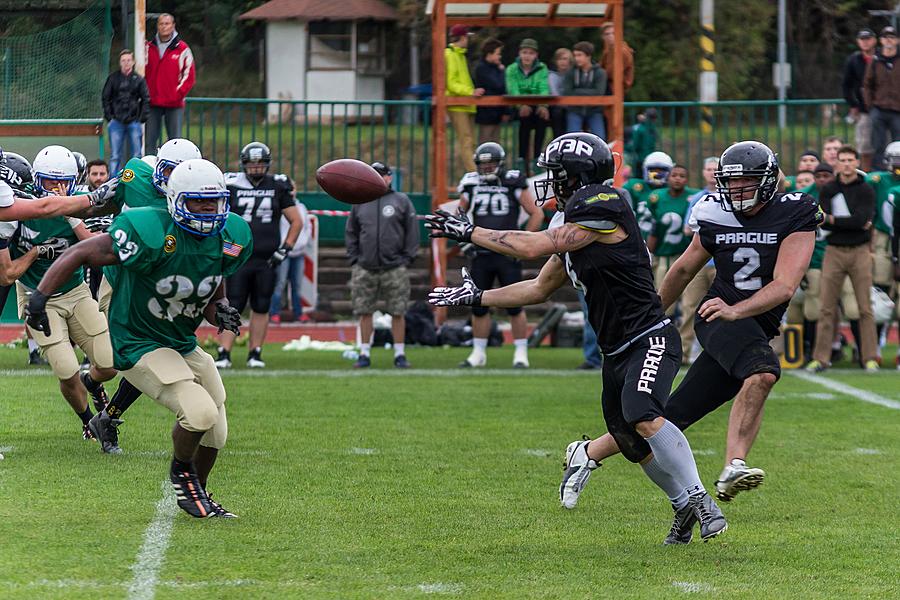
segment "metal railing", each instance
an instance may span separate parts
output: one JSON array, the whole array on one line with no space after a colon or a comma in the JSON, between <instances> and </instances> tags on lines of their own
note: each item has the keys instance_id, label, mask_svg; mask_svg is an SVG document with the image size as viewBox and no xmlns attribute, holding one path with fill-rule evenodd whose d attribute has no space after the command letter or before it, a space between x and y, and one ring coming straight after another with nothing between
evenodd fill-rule
<instances>
[{"instance_id":1,"label":"metal railing","mask_svg":"<svg viewBox=\"0 0 900 600\"><path fill-rule=\"evenodd\" d=\"M372 101L299 101L258 99L188 98L184 134L200 146L206 156L228 170L237 169L239 149L249 141L260 140L273 150L273 169L294 176L299 191L316 192L315 168L334 158L353 157L369 162L379 160L397 167L398 188L408 193L430 194L431 168L431 103L427 100ZM844 119L845 107L842 99L724 101L703 105L698 102L629 102L625 104L625 126L635 124L637 115L650 107L657 108L658 147L688 168L692 184L699 185L703 157L720 154L729 144L742 139L757 139L770 145L779 154L784 172L792 173L800 153L807 149L821 150L823 140L832 134L852 142L853 126ZM508 166L520 168L517 122L513 121L502 127L500 142L507 148ZM447 186L455 186L464 169L451 151L451 166ZM701 106L711 106L714 126L708 134L702 130ZM778 109L783 103L787 114L787 127L777 127ZM448 143L452 148L456 142L451 128ZM548 126L544 141L551 139L552 132Z\"/></svg>"}]
</instances>

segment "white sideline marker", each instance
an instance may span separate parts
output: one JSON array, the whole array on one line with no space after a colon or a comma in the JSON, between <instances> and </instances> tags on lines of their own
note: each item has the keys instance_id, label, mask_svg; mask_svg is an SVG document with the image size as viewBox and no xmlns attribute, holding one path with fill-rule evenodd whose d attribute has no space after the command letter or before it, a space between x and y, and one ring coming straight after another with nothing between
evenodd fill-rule
<instances>
[{"instance_id":1,"label":"white sideline marker","mask_svg":"<svg viewBox=\"0 0 900 600\"><path fill-rule=\"evenodd\" d=\"M153 600L159 580L159 574L170 539L175 517L178 511L174 491L169 481L164 480L162 484L163 497L157 502L155 516L145 532L144 542L131 569L133 573L133 579L128 588L127 599L132 600Z\"/></svg>"},{"instance_id":2,"label":"white sideline marker","mask_svg":"<svg viewBox=\"0 0 900 600\"><path fill-rule=\"evenodd\" d=\"M714 588L708 584L703 583L685 582L673 582L672 585L677 589L685 593L706 593L714 591Z\"/></svg>"},{"instance_id":3,"label":"white sideline marker","mask_svg":"<svg viewBox=\"0 0 900 600\"><path fill-rule=\"evenodd\" d=\"M786 372L794 377L823 386L865 402L897 410L900 410L900 402L886 398L877 394L848 385L836 380L830 379L803 371L791 370Z\"/></svg>"}]
</instances>

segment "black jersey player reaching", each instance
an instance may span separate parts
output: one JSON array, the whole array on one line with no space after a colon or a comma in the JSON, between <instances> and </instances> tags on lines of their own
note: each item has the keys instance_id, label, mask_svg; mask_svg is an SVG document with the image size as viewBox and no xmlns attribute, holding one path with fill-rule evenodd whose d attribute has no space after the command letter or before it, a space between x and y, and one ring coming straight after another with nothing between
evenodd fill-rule
<instances>
[{"instance_id":1,"label":"black jersey player reaching","mask_svg":"<svg viewBox=\"0 0 900 600\"><path fill-rule=\"evenodd\" d=\"M497 142L486 142L477 147L473 156L477 171L465 174L458 187L460 194L460 209L475 226L495 230L518 230L520 207L529 215L525 230L536 231L543 221L543 213L536 204L528 183L521 171L504 169L505 151ZM482 289L490 289L496 280L502 286L522 281L522 264L518 259L476 246L470 267L473 280ZM464 367L483 367L486 363L486 351L491 323L488 307L482 306L472 308L473 351L459 366ZM526 369L529 365L527 354L527 322L525 313L521 307L510 307L505 310L509 316L515 346L513 367Z\"/></svg>"},{"instance_id":2,"label":"black jersey player reaching","mask_svg":"<svg viewBox=\"0 0 900 600\"><path fill-rule=\"evenodd\" d=\"M805 272L814 248L816 228L822 217L815 199L804 193L776 193L779 171L774 153L761 142L747 141L732 145L722 154L716 176L718 193L696 203L690 224L696 233L687 251L677 260L661 285L660 294L664 308L670 306L711 256L716 266L716 278L696 313L695 330L703 351L669 399L664 415L683 430L733 398L727 434L725 466L715 485L719 499L729 501L739 492L753 489L763 482L764 470L748 467L744 461L758 433L767 396L780 375L780 362L768 343L778 332L781 319ZM604 458L617 452L616 440L608 434L585 444L583 469L593 468Z\"/></svg>"},{"instance_id":3,"label":"black jersey player reaching","mask_svg":"<svg viewBox=\"0 0 900 600\"><path fill-rule=\"evenodd\" d=\"M261 348L267 334L269 309L277 278L277 269L292 249L302 229L303 223L295 202L292 181L283 174L272 175L268 173L272 158L270 149L263 143L251 142L240 151L242 173L226 173L226 184L230 193L230 211L242 217L250 226L254 242L252 257L227 281L226 288L230 304L242 313L249 299L251 310L247 366L251 368L265 368L261 355ZM227 330L220 335L220 344L216 366L222 368L231 368L231 350L236 336ZM282 214L290 224L285 239L281 240L280 224Z\"/></svg>"},{"instance_id":4,"label":"black jersey player reaching","mask_svg":"<svg viewBox=\"0 0 900 600\"><path fill-rule=\"evenodd\" d=\"M555 226L543 232L495 231L475 227L463 217L440 212L426 218L433 235L467 241L498 252L524 258L551 256L536 278L492 290L481 290L465 271L461 287L440 287L429 294L432 305L517 306L543 302L568 280L586 295L589 322L597 333L599 346L604 354L602 404L606 425L629 460L642 463L643 470L666 494L676 507L676 521L700 522L704 540L726 531L726 520L701 483L688 441L677 427L662 416L681 357L680 337L665 313L653 285L650 258L626 193L605 183L614 175L613 157L606 143L593 134L575 133L559 136L548 145L537 164L548 170L547 179L537 183L539 203L554 195L563 217L555 219ZM591 472L580 470L581 486Z\"/></svg>"}]
</instances>

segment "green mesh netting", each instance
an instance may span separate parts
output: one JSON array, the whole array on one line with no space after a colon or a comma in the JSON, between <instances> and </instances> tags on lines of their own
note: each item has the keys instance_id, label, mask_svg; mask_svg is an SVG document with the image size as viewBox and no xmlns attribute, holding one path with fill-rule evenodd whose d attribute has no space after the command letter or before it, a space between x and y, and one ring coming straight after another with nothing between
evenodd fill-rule
<instances>
[{"instance_id":1,"label":"green mesh netting","mask_svg":"<svg viewBox=\"0 0 900 600\"><path fill-rule=\"evenodd\" d=\"M55 28L34 35L0 38L0 119L57 119L102 117L101 92L109 71L109 57L112 34L109 0L97 0L86 10L71 20Z\"/></svg>"}]
</instances>

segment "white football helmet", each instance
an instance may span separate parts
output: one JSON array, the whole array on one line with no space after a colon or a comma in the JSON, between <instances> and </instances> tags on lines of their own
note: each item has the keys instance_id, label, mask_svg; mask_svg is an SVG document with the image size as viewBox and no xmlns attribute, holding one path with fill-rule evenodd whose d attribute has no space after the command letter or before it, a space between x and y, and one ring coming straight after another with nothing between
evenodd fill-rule
<instances>
[{"instance_id":1,"label":"white football helmet","mask_svg":"<svg viewBox=\"0 0 900 600\"><path fill-rule=\"evenodd\" d=\"M205 236L215 235L224 228L229 211L229 194L222 171L212 162L200 158L186 160L175 167L168 178L167 190L167 204L169 212L177 225L194 234ZM217 211L213 213L197 213L189 211L185 203L190 200L216 200Z\"/></svg>"},{"instance_id":2,"label":"white football helmet","mask_svg":"<svg viewBox=\"0 0 900 600\"><path fill-rule=\"evenodd\" d=\"M896 177L900 177L900 141L894 141L886 146L884 153L884 160L887 170Z\"/></svg>"},{"instance_id":3,"label":"white football helmet","mask_svg":"<svg viewBox=\"0 0 900 600\"><path fill-rule=\"evenodd\" d=\"M157 155L157 161L154 167L152 184L162 193L167 194L166 186L172 169L183 161L202 158L200 151L194 143L189 140L182 138L175 138L169 140L159 148Z\"/></svg>"},{"instance_id":4,"label":"white football helmet","mask_svg":"<svg viewBox=\"0 0 900 600\"><path fill-rule=\"evenodd\" d=\"M669 174L674 166L674 160L667 154L660 151L656 151L647 155L642 164L643 178L649 187L660 188L666 185Z\"/></svg>"},{"instance_id":5,"label":"white football helmet","mask_svg":"<svg viewBox=\"0 0 900 600\"><path fill-rule=\"evenodd\" d=\"M144 155L140 160L144 162L150 166L155 169L158 161L156 155Z\"/></svg>"},{"instance_id":6,"label":"white football helmet","mask_svg":"<svg viewBox=\"0 0 900 600\"><path fill-rule=\"evenodd\" d=\"M32 164L35 191L38 196L56 195L56 191L44 186L45 181L65 181L67 185L64 195L71 195L74 190L79 171L76 158L70 150L62 146L52 145L44 148L38 153Z\"/></svg>"}]
</instances>

